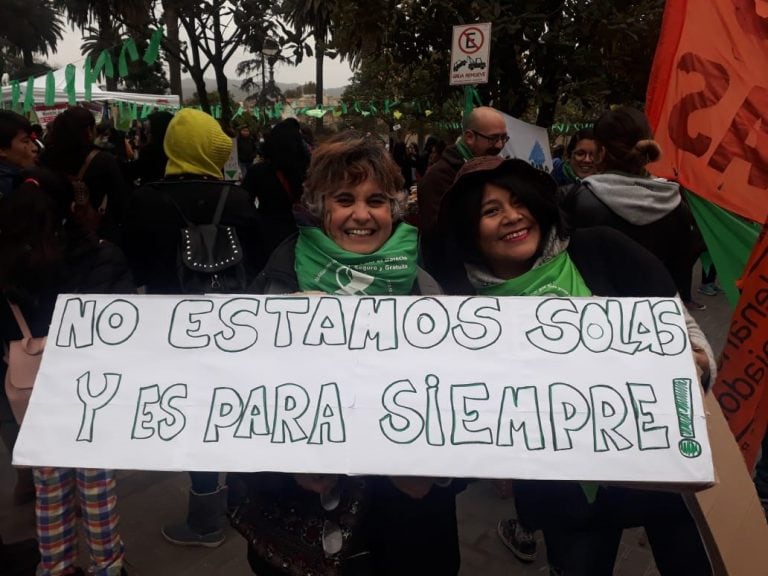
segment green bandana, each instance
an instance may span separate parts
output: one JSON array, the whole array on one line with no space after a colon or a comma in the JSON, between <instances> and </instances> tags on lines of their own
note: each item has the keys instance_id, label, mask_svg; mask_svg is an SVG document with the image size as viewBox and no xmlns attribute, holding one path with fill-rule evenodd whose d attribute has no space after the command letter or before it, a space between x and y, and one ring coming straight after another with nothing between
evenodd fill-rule
<instances>
[{"instance_id":1,"label":"green bandana","mask_svg":"<svg viewBox=\"0 0 768 576\"><path fill-rule=\"evenodd\" d=\"M478 289L478 294L492 296L540 296L551 295L567 297L572 296L591 296L592 294L567 252L563 251L556 257L540 266L533 268L522 275L499 284L483 286Z\"/></svg>"},{"instance_id":2,"label":"green bandana","mask_svg":"<svg viewBox=\"0 0 768 576\"><path fill-rule=\"evenodd\" d=\"M405 295L410 293L417 275L418 234L416 228L401 222L392 235L378 251L370 254L360 254L343 250L320 229L313 227L301 227L296 246L295 269L301 291L319 291L330 294L369 295Z\"/></svg>"},{"instance_id":3,"label":"green bandana","mask_svg":"<svg viewBox=\"0 0 768 576\"><path fill-rule=\"evenodd\" d=\"M534 268L522 275L499 284L483 286L478 289L478 294L494 296L546 296L550 295L568 297L591 296L592 294L567 252L563 251L556 257L540 266ZM593 503L596 499L599 488L599 484L592 482L580 482L581 487L589 503Z\"/></svg>"},{"instance_id":4,"label":"green bandana","mask_svg":"<svg viewBox=\"0 0 768 576\"><path fill-rule=\"evenodd\" d=\"M581 182L581 177L577 176L570 163L571 162L565 162L563 166L563 173L567 176L570 181L577 183Z\"/></svg>"}]
</instances>

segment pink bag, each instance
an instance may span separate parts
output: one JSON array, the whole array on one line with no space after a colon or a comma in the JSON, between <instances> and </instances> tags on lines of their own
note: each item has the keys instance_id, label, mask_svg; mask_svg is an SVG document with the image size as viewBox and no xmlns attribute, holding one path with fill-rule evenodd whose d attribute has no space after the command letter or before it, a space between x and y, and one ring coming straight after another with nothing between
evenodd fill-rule
<instances>
[{"instance_id":1,"label":"pink bag","mask_svg":"<svg viewBox=\"0 0 768 576\"><path fill-rule=\"evenodd\" d=\"M21 424L24 417L39 368L47 337L32 337L28 326L18 306L9 302L10 307L23 336L22 340L10 341L6 357L7 368L5 380L5 391L16 421Z\"/></svg>"}]
</instances>

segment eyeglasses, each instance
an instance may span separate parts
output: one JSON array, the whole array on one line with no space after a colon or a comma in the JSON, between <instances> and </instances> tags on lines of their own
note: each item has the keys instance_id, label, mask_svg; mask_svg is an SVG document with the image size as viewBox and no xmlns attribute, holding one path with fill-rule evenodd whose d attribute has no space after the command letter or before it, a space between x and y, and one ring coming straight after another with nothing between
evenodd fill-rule
<instances>
[{"instance_id":1,"label":"eyeglasses","mask_svg":"<svg viewBox=\"0 0 768 576\"><path fill-rule=\"evenodd\" d=\"M493 143L499 142L503 145L509 141L510 137L506 133L504 134L486 135L475 130L471 130L472 133L485 139Z\"/></svg>"}]
</instances>

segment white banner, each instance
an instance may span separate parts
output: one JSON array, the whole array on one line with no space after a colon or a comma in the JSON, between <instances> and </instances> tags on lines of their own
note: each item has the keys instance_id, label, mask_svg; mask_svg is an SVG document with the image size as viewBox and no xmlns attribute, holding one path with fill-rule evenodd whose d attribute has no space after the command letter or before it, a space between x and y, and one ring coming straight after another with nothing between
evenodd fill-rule
<instances>
[{"instance_id":1,"label":"white banner","mask_svg":"<svg viewBox=\"0 0 768 576\"><path fill-rule=\"evenodd\" d=\"M14 454L14 465L166 470L261 471L654 482L703 484L713 482L713 470L700 392L679 300L663 299L268 296L117 296L63 295L58 299L41 368Z\"/></svg>"},{"instance_id":2,"label":"white banner","mask_svg":"<svg viewBox=\"0 0 768 576\"><path fill-rule=\"evenodd\" d=\"M522 159L539 169L551 172L553 168L553 164L549 142L548 134L545 128L530 124L502 112L510 139L502 150L501 155L507 157Z\"/></svg>"}]
</instances>

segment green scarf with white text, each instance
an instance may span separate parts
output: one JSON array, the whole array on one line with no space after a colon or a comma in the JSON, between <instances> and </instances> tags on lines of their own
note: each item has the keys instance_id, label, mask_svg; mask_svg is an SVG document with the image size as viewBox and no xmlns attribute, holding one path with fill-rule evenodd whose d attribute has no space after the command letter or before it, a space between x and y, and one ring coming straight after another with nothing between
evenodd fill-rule
<instances>
[{"instance_id":1,"label":"green scarf with white text","mask_svg":"<svg viewBox=\"0 0 768 576\"><path fill-rule=\"evenodd\" d=\"M489 284L476 288L479 294L489 296L546 296L551 295L567 297L592 296L592 294L567 252L565 250L547 262L530 270L523 275L495 284Z\"/></svg>"},{"instance_id":2,"label":"green scarf with white text","mask_svg":"<svg viewBox=\"0 0 768 576\"><path fill-rule=\"evenodd\" d=\"M399 223L392 235L376 252L369 254L359 254L343 250L321 230L315 227L301 227L296 245L295 268L300 291L319 291L329 294L366 295L406 295L410 293L416 278L417 271L418 237L417 229L405 223Z\"/></svg>"}]
</instances>

